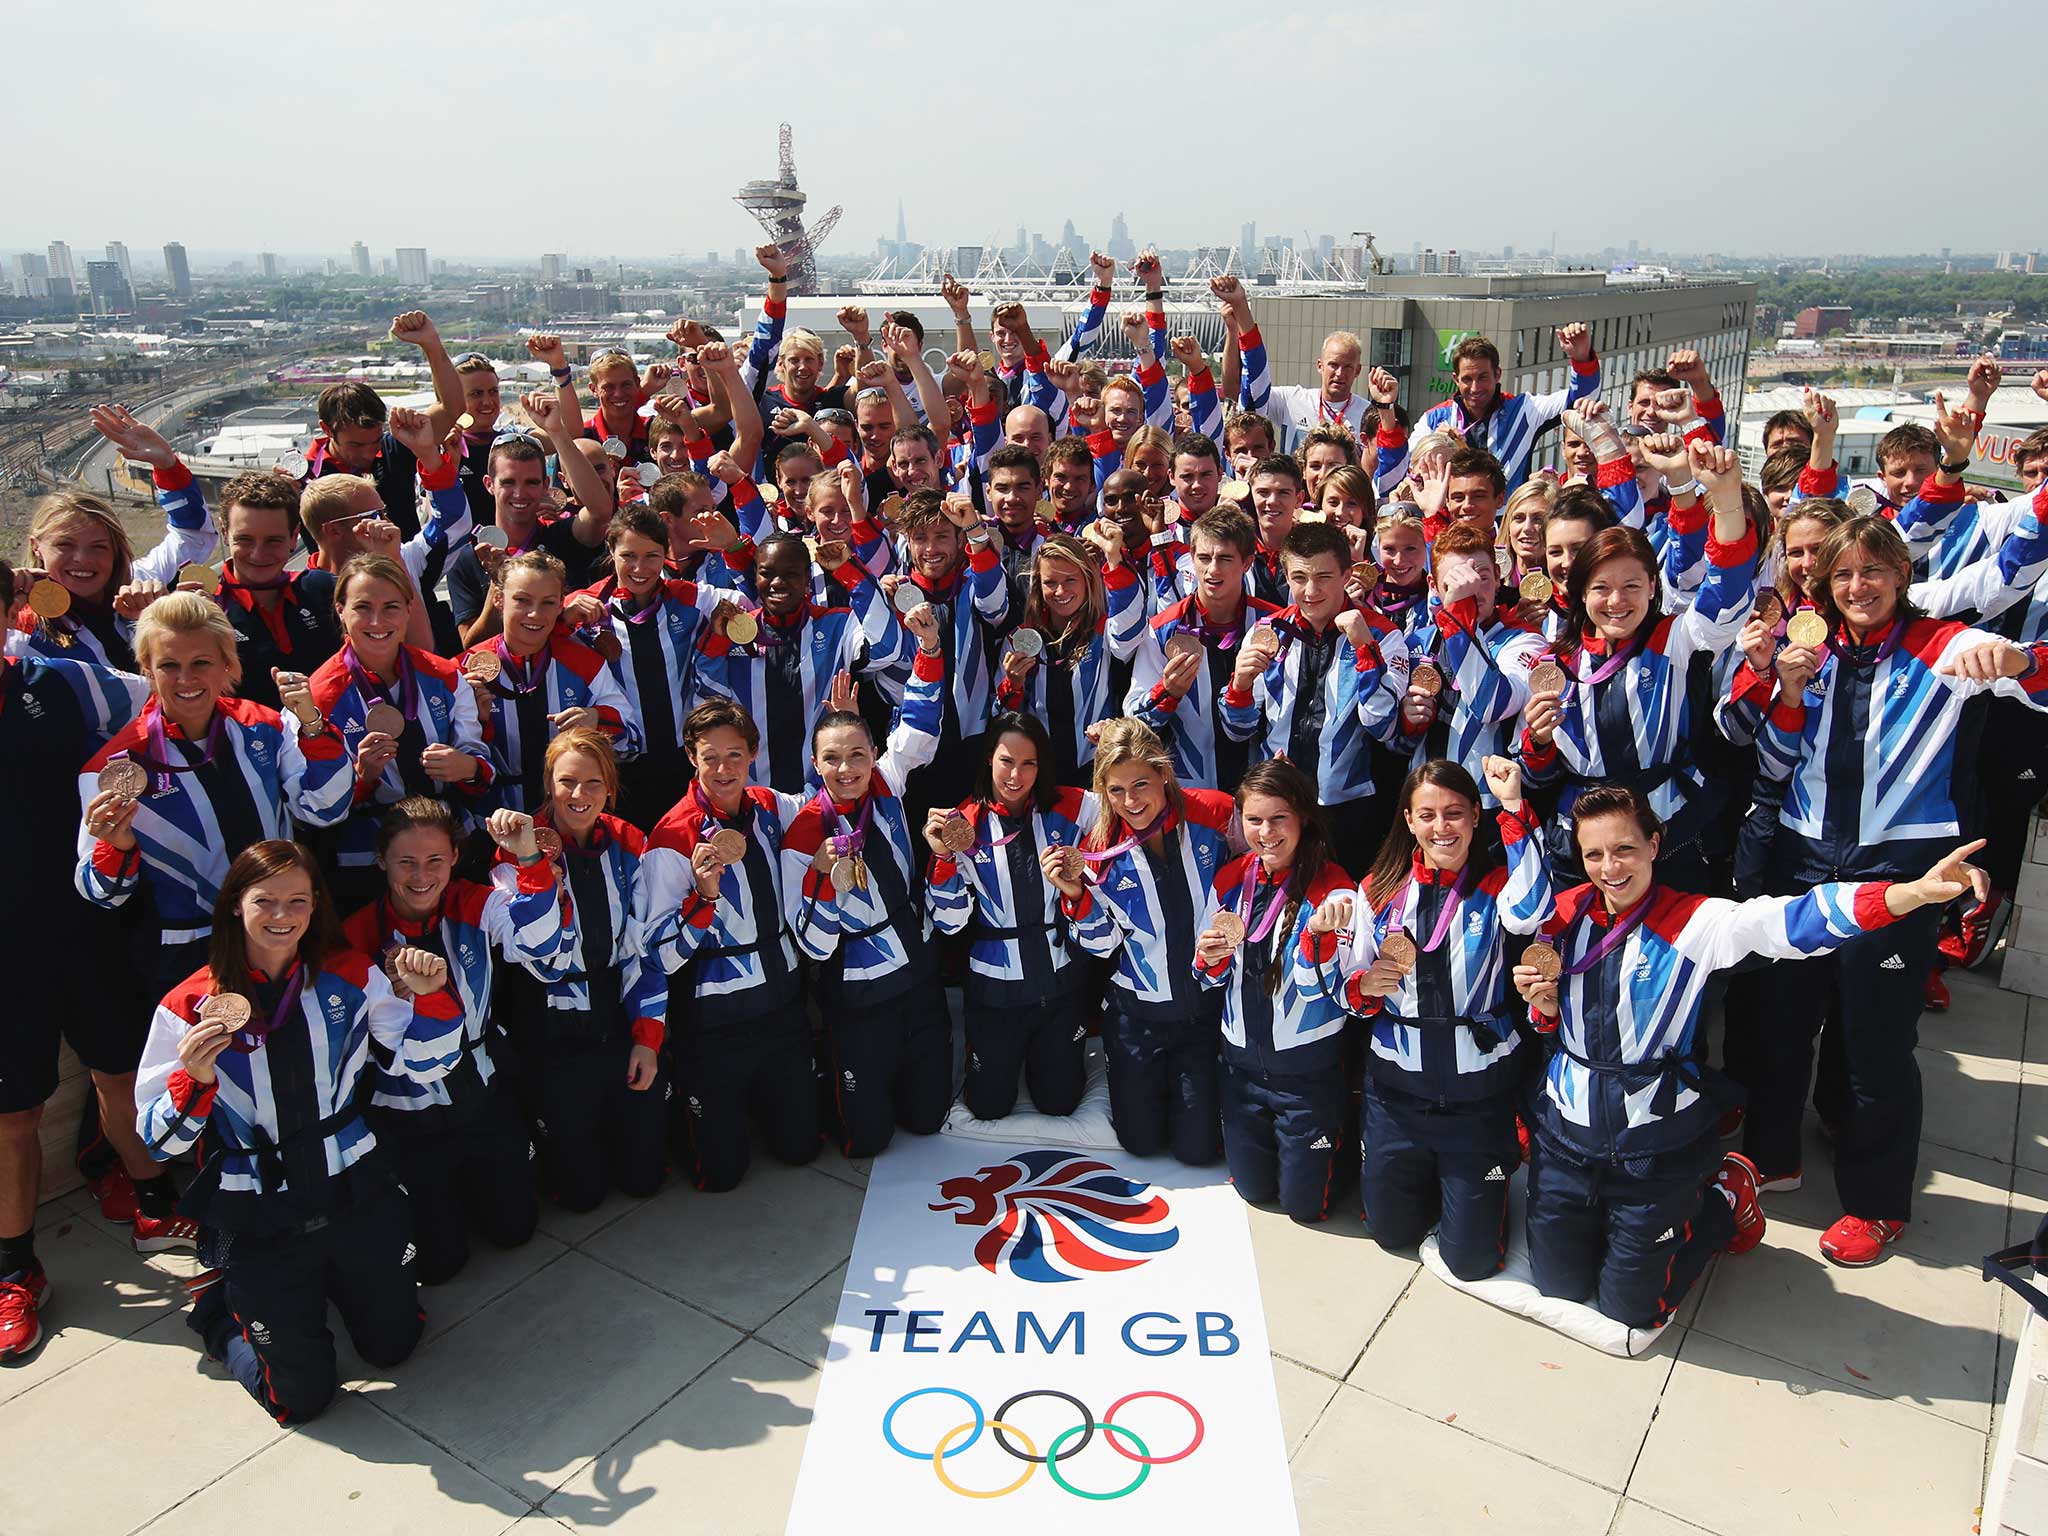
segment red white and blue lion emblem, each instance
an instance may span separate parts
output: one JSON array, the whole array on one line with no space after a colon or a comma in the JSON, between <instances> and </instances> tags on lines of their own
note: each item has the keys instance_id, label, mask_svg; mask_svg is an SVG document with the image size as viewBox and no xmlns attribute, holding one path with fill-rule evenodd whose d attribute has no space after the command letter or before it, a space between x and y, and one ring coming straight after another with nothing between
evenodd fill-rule
<instances>
[{"instance_id":1,"label":"red white and blue lion emblem","mask_svg":"<svg viewBox=\"0 0 2048 1536\"><path fill-rule=\"evenodd\" d=\"M1140 1180L1130 1179L1095 1157L1069 1151L1031 1150L968 1175L947 1179L938 1186L944 1203L929 1205L931 1211L952 1214L957 1224L984 1228L973 1249L978 1263L993 1274L1003 1267L1016 1277L1035 1282L1062 1282L1134 1268L1173 1247L1180 1237L1165 1199Z\"/></svg>"}]
</instances>

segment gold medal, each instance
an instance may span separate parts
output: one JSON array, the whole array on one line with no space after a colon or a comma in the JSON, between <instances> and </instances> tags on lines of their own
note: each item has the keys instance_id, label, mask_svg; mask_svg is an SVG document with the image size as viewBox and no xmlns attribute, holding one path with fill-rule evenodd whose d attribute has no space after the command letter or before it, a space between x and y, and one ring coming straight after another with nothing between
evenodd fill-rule
<instances>
[{"instance_id":1,"label":"gold medal","mask_svg":"<svg viewBox=\"0 0 2048 1536\"><path fill-rule=\"evenodd\" d=\"M770 481L759 484L756 488L761 500L770 507L779 503L783 498L780 487Z\"/></svg>"},{"instance_id":2,"label":"gold medal","mask_svg":"<svg viewBox=\"0 0 2048 1536\"><path fill-rule=\"evenodd\" d=\"M1532 968L1547 982L1557 981L1562 973L1561 956L1556 948L1545 942L1533 942L1524 951L1521 963Z\"/></svg>"},{"instance_id":3,"label":"gold medal","mask_svg":"<svg viewBox=\"0 0 2048 1536\"><path fill-rule=\"evenodd\" d=\"M984 351L979 354L978 360L981 368L985 375L994 376L998 370L997 358L990 352Z\"/></svg>"},{"instance_id":4,"label":"gold medal","mask_svg":"<svg viewBox=\"0 0 2048 1536\"><path fill-rule=\"evenodd\" d=\"M1792 616L1786 625L1786 637L1792 645L1805 648L1814 648L1824 644L1828 636L1827 623L1817 611L1806 609Z\"/></svg>"},{"instance_id":5,"label":"gold medal","mask_svg":"<svg viewBox=\"0 0 2048 1536\"><path fill-rule=\"evenodd\" d=\"M219 574L211 565L195 562L184 565L179 569L176 584L180 586L195 584L206 590L212 590L218 586Z\"/></svg>"},{"instance_id":6,"label":"gold medal","mask_svg":"<svg viewBox=\"0 0 2048 1536\"><path fill-rule=\"evenodd\" d=\"M836 540L816 544L813 550L813 561L825 572L833 572L846 564L850 556L849 546L845 542Z\"/></svg>"},{"instance_id":7,"label":"gold medal","mask_svg":"<svg viewBox=\"0 0 2048 1536\"><path fill-rule=\"evenodd\" d=\"M1523 576L1518 585L1519 596L1525 601L1537 604L1547 604L1554 595L1555 585L1544 572L1530 571Z\"/></svg>"},{"instance_id":8,"label":"gold medal","mask_svg":"<svg viewBox=\"0 0 2048 1536\"><path fill-rule=\"evenodd\" d=\"M1050 499L1042 499L1034 509L1034 518L1038 523L1049 527L1055 525L1057 520L1056 508Z\"/></svg>"},{"instance_id":9,"label":"gold medal","mask_svg":"<svg viewBox=\"0 0 2048 1536\"><path fill-rule=\"evenodd\" d=\"M28 593L28 606L40 619L53 620L67 614L72 602L70 591L54 579L44 578L34 582Z\"/></svg>"},{"instance_id":10,"label":"gold medal","mask_svg":"<svg viewBox=\"0 0 2048 1536\"><path fill-rule=\"evenodd\" d=\"M1374 589L1380 580L1380 570L1371 560L1363 560L1355 563L1351 569L1351 580L1355 582L1368 593Z\"/></svg>"},{"instance_id":11,"label":"gold medal","mask_svg":"<svg viewBox=\"0 0 2048 1536\"><path fill-rule=\"evenodd\" d=\"M455 424L460 430L467 432L474 429L476 425L474 416L466 412L458 416Z\"/></svg>"},{"instance_id":12,"label":"gold medal","mask_svg":"<svg viewBox=\"0 0 2048 1536\"><path fill-rule=\"evenodd\" d=\"M741 610L728 616L724 626L725 637L734 644L749 644L757 638L759 633L759 621L753 613Z\"/></svg>"},{"instance_id":13,"label":"gold medal","mask_svg":"<svg viewBox=\"0 0 2048 1536\"><path fill-rule=\"evenodd\" d=\"M1240 502L1250 497L1251 489L1248 483L1242 480L1234 478L1221 483L1219 493L1222 499L1235 502Z\"/></svg>"}]
</instances>

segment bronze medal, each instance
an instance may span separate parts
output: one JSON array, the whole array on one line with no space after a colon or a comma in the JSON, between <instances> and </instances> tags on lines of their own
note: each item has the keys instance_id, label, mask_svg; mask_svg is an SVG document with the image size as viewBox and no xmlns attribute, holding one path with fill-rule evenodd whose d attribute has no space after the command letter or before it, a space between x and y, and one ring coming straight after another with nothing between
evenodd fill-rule
<instances>
[{"instance_id":1,"label":"bronze medal","mask_svg":"<svg viewBox=\"0 0 2048 1536\"><path fill-rule=\"evenodd\" d=\"M835 891L843 894L855 890L857 881L857 868L855 860L851 857L841 856L834 859L830 871L830 878Z\"/></svg>"},{"instance_id":2,"label":"bronze medal","mask_svg":"<svg viewBox=\"0 0 2048 1536\"><path fill-rule=\"evenodd\" d=\"M553 862L560 862L563 851L563 842L559 833L552 828L544 827L536 827L533 834L536 848L542 857Z\"/></svg>"},{"instance_id":3,"label":"bronze medal","mask_svg":"<svg viewBox=\"0 0 2048 1536\"><path fill-rule=\"evenodd\" d=\"M1233 949L1243 944L1247 930L1244 920L1235 912L1227 909L1217 911L1209 926Z\"/></svg>"},{"instance_id":4,"label":"bronze medal","mask_svg":"<svg viewBox=\"0 0 2048 1536\"><path fill-rule=\"evenodd\" d=\"M1555 585L1544 572L1532 571L1524 575L1518 584L1519 595L1524 601L1540 605L1548 603L1554 595Z\"/></svg>"},{"instance_id":5,"label":"bronze medal","mask_svg":"<svg viewBox=\"0 0 2048 1536\"><path fill-rule=\"evenodd\" d=\"M1165 651L1169 658L1201 654L1204 648L1203 643L1199 636L1185 630L1180 630L1169 637L1165 644Z\"/></svg>"},{"instance_id":6,"label":"bronze medal","mask_svg":"<svg viewBox=\"0 0 2048 1536\"><path fill-rule=\"evenodd\" d=\"M34 582L28 593L28 607L42 620L53 620L67 614L73 600L69 590L53 579L43 578Z\"/></svg>"},{"instance_id":7,"label":"bronze medal","mask_svg":"<svg viewBox=\"0 0 2048 1536\"><path fill-rule=\"evenodd\" d=\"M608 626L598 630L591 640L591 647L608 663L617 662L623 656L623 645L615 632Z\"/></svg>"},{"instance_id":8,"label":"bronze medal","mask_svg":"<svg viewBox=\"0 0 2048 1536\"><path fill-rule=\"evenodd\" d=\"M1379 954L1405 974L1413 969L1417 958L1417 947L1413 939L1404 931L1394 930L1388 934L1380 945Z\"/></svg>"},{"instance_id":9,"label":"bronze medal","mask_svg":"<svg viewBox=\"0 0 2048 1536\"><path fill-rule=\"evenodd\" d=\"M835 571L848 562L850 551L847 542L834 540L817 544L813 552L813 560L825 573Z\"/></svg>"},{"instance_id":10,"label":"bronze medal","mask_svg":"<svg viewBox=\"0 0 2048 1536\"><path fill-rule=\"evenodd\" d=\"M1433 698L1440 694L1444 685L1444 680L1441 671L1433 662L1423 661L1412 667L1407 685L1411 691Z\"/></svg>"},{"instance_id":11,"label":"bronze medal","mask_svg":"<svg viewBox=\"0 0 2048 1536\"><path fill-rule=\"evenodd\" d=\"M1766 588L1757 597L1753 612L1753 618L1770 629L1774 629L1785 619L1785 606L1783 598L1775 589Z\"/></svg>"},{"instance_id":12,"label":"bronze medal","mask_svg":"<svg viewBox=\"0 0 2048 1536\"><path fill-rule=\"evenodd\" d=\"M943 823L940 830L940 842L949 851L956 854L972 849L977 841L976 831L972 823L963 816L955 815Z\"/></svg>"},{"instance_id":13,"label":"bronze medal","mask_svg":"<svg viewBox=\"0 0 2048 1536\"><path fill-rule=\"evenodd\" d=\"M248 999L238 994L214 993L205 998L199 1006L198 1019L200 1023L219 1025L231 1033L238 1032L248 1024L252 1014L252 1008Z\"/></svg>"},{"instance_id":14,"label":"bronze medal","mask_svg":"<svg viewBox=\"0 0 2048 1536\"><path fill-rule=\"evenodd\" d=\"M1080 882L1085 878L1087 863L1087 856L1079 846L1071 846L1061 849L1060 869L1062 876L1070 882Z\"/></svg>"},{"instance_id":15,"label":"bronze medal","mask_svg":"<svg viewBox=\"0 0 2048 1536\"><path fill-rule=\"evenodd\" d=\"M475 682L486 684L494 683L502 674L502 660L493 648L470 652L463 661L463 670L466 677Z\"/></svg>"},{"instance_id":16,"label":"bronze medal","mask_svg":"<svg viewBox=\"0 0 2048 1536\"><path fill-rule=\"evenodd\" d=\"M1827 623L1818 612L1808 609L1793 615L1787 623L1786 634L1788 640L1792 645L1807 648L1814 648L1824 644L1828 636Z\"/></svg>"},{"instance_id":17,"label":"bronze medal","mask_svg":"<svg viewBox=\"0 0 2048 1536\"><path fill-rule=\"evenodd\" d=\"M116 794L124 799L137 799L149 788L149 774L142 764L131 758L112 759L100 771L97 778L99 792Z\"/></svg>"},{"instance_id":18,"label":"bronze medal","mask_svg":"<svg viewBox=\"0 0 2048 1536\"><path fill-rule=\"evenodd\" d=\"M876 515L885 527L892 525L904 512L904 498L899 494L890 494L879 504Z\"/></svg>"},{"instance_id":19,"label":"bronze medal","mask_svg":"<svg viewBox=\"0 0 2048 1536\"><path fill-rule=\"evenodd\" d=\"M725 637L734 644L748 644L755 640L759 633L759 621L752 612L741 610L728 616L724 626Z\"/></svg>"},{"instance_id":20,"label":"bronze medal","mask_svg":"<svg viewBox=\"0 0 2048 1536\"><path fill-rule=\"evenodd\" d=\"M396 738L403 734L407 722L402 710L386 702L379 702L368 709L364 718L365 731L384 734Z\"/></svg>"},{"instance_id":21,"label":"bronze medal","mask_svg":"<svg viewBox=\"0 0 2048 1536\"><path fill-rule=\"evenodd\" d=\"M1530 944L1524 951L1521 963L1534 969L1545 982L1555 982L1560 978L1562 971L1561 957L1557 949L1548 943L1538 941Z\"/></svg>"},{"instance_id":22,"label":"bronze medal","mask_svg":"<svg viewBox=\"0 0 2048 1536\"><path fill-rule=\"evenodd\" d=\"M1533 668L1527 677L1531 693L1562 693L1568 684L1569 678L1563 667L1554 660L1545 660Z\"/></svg>"},{"instance_id":23,"label":"bronze medal","mask_svg":"<svg viewBox=\"0 0 2048 1536\"><path fill-rule=\"evenodd\" d=\"M741 863L746 857L748 842L745 834L735 828L721 828L709 838L709 845L722 864L730 866Z\"/></svg>"}]
</instances>

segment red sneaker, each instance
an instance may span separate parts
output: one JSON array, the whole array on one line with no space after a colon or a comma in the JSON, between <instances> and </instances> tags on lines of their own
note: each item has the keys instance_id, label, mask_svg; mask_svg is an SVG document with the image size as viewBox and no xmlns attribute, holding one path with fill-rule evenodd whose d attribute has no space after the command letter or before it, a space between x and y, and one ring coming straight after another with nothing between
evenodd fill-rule
<instances>
[{"instance_id":1,"label":"red sneaker","mask_svg":"<svg viewBox=\"0 0 2048 1536\"><path fill-rule=\"evenodd\" d=\"M1925 1011L1938 1012L1947 1012L1951 1002L1950 994L1940 969L1930 970L1923 989L1923 1006Z\"/></svg>"},{"instance_id":2,"label":"red sneaker","mask_svg":"<svg viewBox=\"0 0 2048 1536\"><path fill-rule=\"evenodd\" d=\"M87 1188L98 1201L103 1218L114 1224L129 1224L135 1219L138 1208L132 1176L117 1161L103 1174L87 1180Z\"/></svg>"},{"instance_id":3,"label":"red sneaker","mask_svg":"<svg viewBox=\"0 0 2048 1536\"><path fill-rule=\"evenodd\" d=\"M1845 1214L1836 1221L1819 1240L1820 1252L1831 1262L1844 1267L1864 1267L1875 1263L1881 1258L1885 1247L1902 1235L1905 1223L1893 1221L1873 1221Z\"/></svg>"},{"instance_id":4,"label":"red sneaker","mask_svg":"<svg viewBox=\"0 0 2048 1536\"><path fill-rule=\"evenodd\" d=\"M1976 905L1962 915L1958 932L1944 934L1939 943L1940 953L1952 963L1967 969L1976 967L1990 954L2010 912L2008 893L1993 889L1983 902Z\"/></svg>"},{"instance_id":5,"label":"red sneaker","mask_svg":"<svg viewBox=\"0 0 2048 1536\"><path fill-rule=\"evenodd\" d=\"M197 1223L183 1216L155 1217L138 1212L133 1223L132 1244L136 1252L154 1252L177 1248L195 1249L199 1230Z\"/></svg>"},{"instance_id":6,"label":"red sneaker","mask_svg":"<svg viewBox=\"0 0 2048 1536\"><path fill-rule=\"evenodd\" d=\"M43 1331L38 1316L39 1307L48 1300L51 1289L45 1270L38 1264L34 1269L21 1271L0 1281L0 1360L15 1359L29 1354L41 1340Z\"/></svg>"},{"instance_id":7,"label":"red sneaker","mask_svg":"<svg viewBox=\"0 0 2048 1536\"><path fill-rule=\"evenodd\" d=\"M1803 1166L1785 1174L1760 1177L1758 1188L1762 1193L1792 1192L1800 1189L1803 1184Z\"/></svg>"},{"instance_id":8,"label":"red sneaker","mask_svg":"<svg viewBox=\"0 0 2048 1536\"><path fill-rule=\"evenodd\" d=\"M1717 1122L1716 1129L1720 1139L1732 1139L1740 1135L1746 1116L1745 1106L1737 1106L1727 1111Z\"/></svg>"},{"instance_id":9,"label":"red sneaker","mask_svg":"<svg viewBox=\"0 0 2048 1536\"><path fill-rule=\"evenodd\" d=\"M1714 1179L1715 1188L1729 1201L1735 1218L1736 1230L1725 1251L1732 1256L1745 1253L1762 1241L1766 1228L1766 1220L1758 1197L1759 1175L1753 1163L1741 1153L1724 1154L1721 1166Z\"/></svg>"}]
</instances>

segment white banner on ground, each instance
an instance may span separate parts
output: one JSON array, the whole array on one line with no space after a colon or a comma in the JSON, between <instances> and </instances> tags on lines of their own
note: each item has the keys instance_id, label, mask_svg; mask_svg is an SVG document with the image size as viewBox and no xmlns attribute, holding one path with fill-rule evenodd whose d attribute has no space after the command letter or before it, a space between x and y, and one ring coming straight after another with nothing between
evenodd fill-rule
<instances>
[{"instance_id":1,"label":"white banner on ground","mask_svg":"<svg viewBox=\"0 0 2048 1536\"><path fill-rule=\"evenodd\" d=\"M789 1521L790 1536L901 1536L907 1532L1242 1531L1281 1536L1298 1530L1245 1209L1218 1171L1082 1148L1022 1147L937 1135L899 1139L873 1166Z\"/></svg>"}]
</instances>

